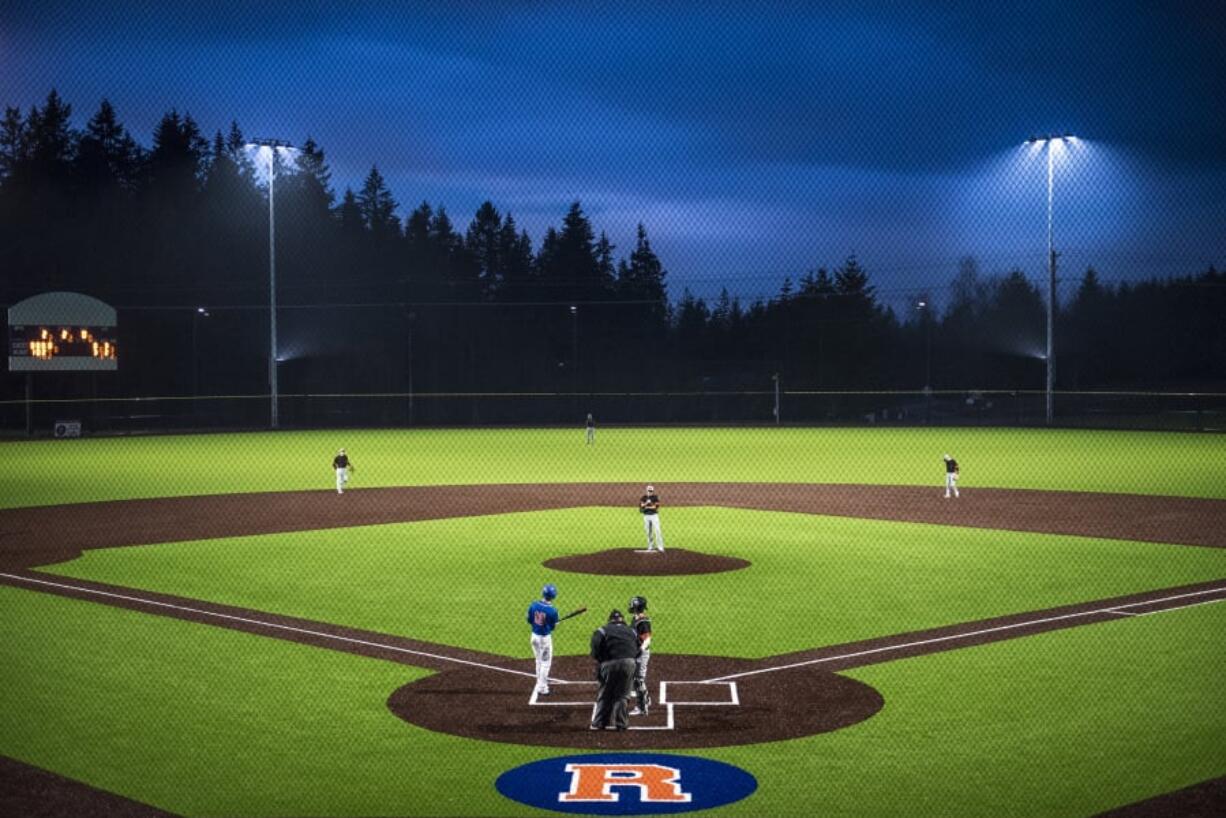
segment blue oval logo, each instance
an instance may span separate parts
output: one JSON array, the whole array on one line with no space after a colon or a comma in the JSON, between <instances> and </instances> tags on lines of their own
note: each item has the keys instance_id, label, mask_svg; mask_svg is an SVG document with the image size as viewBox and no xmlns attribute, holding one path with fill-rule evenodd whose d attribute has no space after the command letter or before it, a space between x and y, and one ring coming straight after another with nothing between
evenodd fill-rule
<instances>
[{"instance_id":1,"label":"blue oval logo","mask_svg":"<svg viewBox=\"0 0 1226 818\"><path fill-rule=\"evenodd\" d=\"M711 808L741 800L756 791L757 781L750 773L729 764L691 756L631 753L609 753L558 757L526 764L503 773L496 781L496 788L505 797L534 807L561 812L604 815L680 813Z\"/></svg>"}]
</instances>

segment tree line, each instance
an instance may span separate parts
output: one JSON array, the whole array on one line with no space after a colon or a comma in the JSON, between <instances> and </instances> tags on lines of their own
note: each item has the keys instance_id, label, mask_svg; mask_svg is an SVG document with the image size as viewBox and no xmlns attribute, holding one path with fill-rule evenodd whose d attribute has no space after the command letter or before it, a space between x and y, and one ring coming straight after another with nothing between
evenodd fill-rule
<instances>
[{"instance_id":1,"label":"tree line","mask_svg":"<svg viewBox=\"0 0 1226 818\"><path fill-rule=\"evenodd\" d=\"M939 289L917 285L908 299L881 299L867 271L853 255L835 269L817 268L784 280L774 295L747 301L725 289L715 300L670 290L667 271L642 223L627 253L594 226L578 200L541 237L530 236L509 213L486 200L462 227L441 203L420 202L402 219L402 210L376 165L358 190L334 191L325 150L309 137L276 172L276 257L281 389L300 392L717 390L764 389L776 373L795 389L1042 389L1046 310L1044 295L1020 270L984 275L970 257ZM0 242L5 303L50 290L83 291L120 308L121 372L90 387L105 394L257 394L267 388L269 258L267 185L238 123L209 137L191 116L171 109L157 123L147 148L133 137L107 100L77 129L70 105L54 91L26 112L9 105L0 124ZM1186 388L1221 382L1226 371L1226 289L1222 274L1211 268L1176 279L1107 284L1093 268L1081 273L1074 293L1057 313L1057 388ZM57 381L62 392L80 388L66 375ZM20 382L6 375L6 394L15 395Z\"/></svg>"}]
</instances>

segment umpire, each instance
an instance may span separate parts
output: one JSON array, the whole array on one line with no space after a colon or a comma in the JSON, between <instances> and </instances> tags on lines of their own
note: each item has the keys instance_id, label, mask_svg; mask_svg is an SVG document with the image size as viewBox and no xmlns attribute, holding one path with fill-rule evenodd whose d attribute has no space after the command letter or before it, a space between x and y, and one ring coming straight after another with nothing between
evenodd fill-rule
<instances>
[{"instance_id":1,"label":"umpire","mask_svg":"<svg viewBox=\"0 0 1226 818\"><path fill-rule=\"evenodd\" d=\"M607 624L599 628L593 633L591 641L591 656L597 663L598 694L593 713L590 730L604 730L612 724L617 730L626 730L628 726L626 701L631 692L636 666L635 659L640 653L638 634L626 624L622 613L614 609L609 616Z\"/></svg>"}]
</instances>

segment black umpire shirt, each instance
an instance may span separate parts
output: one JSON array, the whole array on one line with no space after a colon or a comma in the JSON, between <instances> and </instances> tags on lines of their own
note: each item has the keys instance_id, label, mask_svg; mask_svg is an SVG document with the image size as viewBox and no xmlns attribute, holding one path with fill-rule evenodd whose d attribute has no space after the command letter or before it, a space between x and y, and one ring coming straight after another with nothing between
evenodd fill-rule
<instances>
[{"instance_id":1,"label":"black umpire shirt","mask_svg":"<svg viewBox=\"0 0 1226 818\"><path fill-rule=\"evenodd\" d=\"M635 631L623 622L611 622L599 628L593 633L591 641L591 657L598 662L602 663L607 661L621 659L635 659L639 654L639 639Z\"/></svg>"}]
</instances>

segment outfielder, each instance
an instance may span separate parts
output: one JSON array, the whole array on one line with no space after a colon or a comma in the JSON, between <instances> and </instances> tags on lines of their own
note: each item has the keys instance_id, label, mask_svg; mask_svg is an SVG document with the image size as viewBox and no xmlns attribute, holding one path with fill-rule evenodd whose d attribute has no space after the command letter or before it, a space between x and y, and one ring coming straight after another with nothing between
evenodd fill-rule
<instances>
[{"instance_id":1,"label":"outfielder","mask_svg":"<svg viewBox=\"0 0 1226 818\"><path fill-rule=\"evenodd\" d=\"M639 508L643 517L647 543L647 551L652 551L657 549L661 552L665 551L664 542L658 514L660 502L653 486L647 485L645 494L640 499Z\"/></svg>"},{"instance_id":2,"label":"outfielder","mask_svg":"<svg viewBox=\"0 0 1226 818\"><path fill-rule=\"evenodd\" d=\"M592 414L588 413L586 417L586 444L590 445L595 443L595 422Z\"/></svg>"},{"instance_id":3,"label":"outfielder","mask_svg":"<svg viewBox=\"0 0 1226 818\"><path fill-rule=\"evenodd\" d=\"M346 454L345 449L341 448L335 457L332 464L336 475L336 489L338 494L343 494L344 487L348 481L353 467L351 462Z\"/></svg>"},{"instance_id":4,"label":"outfielder","mask_svg":"<svg viewBox=\"0 0 1226 818\"><path fill-rule=\"evenodd\" d=\"M960 497L957 484L960 474L958 463L948 453L943 456L946 471L945 476L945 498L949 498L952 492L954 498Z\"/></svg>"},{"instance_id":5,"label":"outfielder","mask_svg":"<svg viewBox=\"0 0 1226 818\"><path fill-rule=\"evenodd\" d=\"M527 620L531 628L531 645L535 657L536 679L535 693L539 696L547 696L551 693L548 682L552 661L552 632L558 623L558 612L552 601L557 597L557 587L550 583L543 586L540 600L535 601L528 607Z\"/></svg>"},{"instance_id":6,"label":"outfielder","mask_svg":"<svg viewBox=\"0 0 1226 818\"><path fill-rule=\"evenodd\" d=\"M646 613L647 601L645 597L635 596L630 599L628 608L632 615L631 626L638 636L640 653L636 660L633 688L636 701L635 707L630 711L629 716L648 715L651 700L646 680L652 640L652 630L651 621Z\"/></svg>"}]
</instances>

